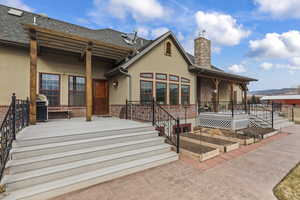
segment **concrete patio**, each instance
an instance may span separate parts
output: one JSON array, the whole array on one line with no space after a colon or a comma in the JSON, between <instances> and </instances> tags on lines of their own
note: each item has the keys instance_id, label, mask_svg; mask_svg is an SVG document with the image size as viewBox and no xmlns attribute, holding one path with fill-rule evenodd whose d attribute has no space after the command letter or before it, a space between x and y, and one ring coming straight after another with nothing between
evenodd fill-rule
<instances>
[{"instance_id":1,"label":"concrete patio","mask_svg":"<svg viewBox=\"0 0 300 200\"><path fill-rule=\"evenodd\" d=\"M158 167L98 185L89 188L64 195L52 200L96 200L100 199L107 200L126 200L155 199L164 200L168 199L189 200L195 199L212 200L277 200L273 194L272 189L300 160L300 126L293 126L282 130L282 132L291 133L275 137L266 142L252 147L247 147L239 153L241 155L226 154L230 158L223 162L216 163L211 168L203 169L194 166L184 160L177 161L163 166Z\"/></svg>"}]
</instances>

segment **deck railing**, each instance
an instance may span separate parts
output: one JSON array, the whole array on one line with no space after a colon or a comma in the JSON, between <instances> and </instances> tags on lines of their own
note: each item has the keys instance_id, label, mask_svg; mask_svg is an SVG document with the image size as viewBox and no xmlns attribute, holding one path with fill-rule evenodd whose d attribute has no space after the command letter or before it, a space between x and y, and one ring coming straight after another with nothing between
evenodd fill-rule
<instances>
[{"instance_id":1,"label":"deck railing","mask_svg":"<svg viewBox=\"0 0 300 200\"><path fill-rule=\"evenodd\" d=\"M29 100L24 100L16 99L16 97L14 93L12 96L11 102L9 106L0 128L1 139L0 166L0 181L2 178L6 163L8 159L10 150L12 146L12 142L16 139L16 135L20 130L29 125Z\"/></svg>"},{"instance_id":2,"label":"deck railing","mask_svg":"<svg viewBox=\"0 0 300 200\"><path fill-rule=\"evenodd\" d=\"M126 100L125 117L127 119L139 121L152 123L152 124L159 132L160 136L165 136L170 143L176 147L177 154L179 153L180 131L180 122L179 118L176 118L172 115L158 103L154 99L147 101L130 101Z\"/></svg>"},{"instance_id":3,"label":"deck railing","mask_svg":"<svg viewBox=\"0 0 300 200\"><path fill-rule=\"evenodd\" d=\"M202 102L198 102L198 113L208 112L212 112L226 114L230 115L233 117L237 114L247 114L247 106L246 104L242 102L226 101L220 101L216 102L210 101L200 101Z\"/></svg>"}]
</instances>

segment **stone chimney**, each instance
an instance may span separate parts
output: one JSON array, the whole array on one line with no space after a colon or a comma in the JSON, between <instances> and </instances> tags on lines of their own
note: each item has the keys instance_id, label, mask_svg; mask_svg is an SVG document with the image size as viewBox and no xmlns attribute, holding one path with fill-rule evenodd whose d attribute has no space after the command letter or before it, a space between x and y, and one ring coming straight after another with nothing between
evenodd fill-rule
<instances>
[{"instance_id":1,"label":"stone chimney","mask_svg":"<svg viewBox=\"0 0 300 200\"><path fill-rule=\"evenodd\" d=\"M194 49L195 63L198 67L199 66L211 69L211 41L201 36L194 40Z\"/></svg>"}]
</instances>

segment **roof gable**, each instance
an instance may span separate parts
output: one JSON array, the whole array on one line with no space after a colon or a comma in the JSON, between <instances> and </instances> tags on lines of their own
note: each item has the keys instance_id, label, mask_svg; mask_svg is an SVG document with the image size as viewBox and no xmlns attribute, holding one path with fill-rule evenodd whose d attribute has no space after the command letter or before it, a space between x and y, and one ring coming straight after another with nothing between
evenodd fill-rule
<instances>
[{"instance_id":1,"label":"roof gable","mask_svg":"<svg viewBox=\"0 0 300 200\"><path fill-rule=\"evenodd\" d=\"M130 59L122 63L117 67L108 72L107 75L108 76L114 75L115 73L119 71L119 69L125 69L125 70L133 64L140 59L149 52L164 41L169 38L172 39L175 45L181 54L188 65L192 65L192 60L191 62L190 58L185 51L175 36L171 31L170 31L166 33L157 38L147 45L138 51L137 54Z\"/></svg>"}]
</instances>

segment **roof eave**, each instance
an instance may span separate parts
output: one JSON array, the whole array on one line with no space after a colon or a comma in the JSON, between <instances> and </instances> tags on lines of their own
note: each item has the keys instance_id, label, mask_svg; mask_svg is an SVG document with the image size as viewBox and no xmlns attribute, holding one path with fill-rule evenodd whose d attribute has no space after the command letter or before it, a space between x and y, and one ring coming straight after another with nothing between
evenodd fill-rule
<instances>
[{"instance_id":1,"label":"roof eave","mask_svg":"<svg viewBox=\"0 0 300 200\"><path fill-rule=\"evenodd\" d=\"M242 76L229 73L220 71L207 69L198 67L192 65L191 67L190 65L190 71L194 72L198 72L203 73L207 72L222 76L225 76L227 78L231 78L236 79L240 81L249 82L254 81L258 81L258 80L253 78L247 77Z\"/></svg>"}]
</instances>

